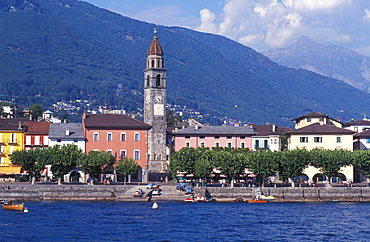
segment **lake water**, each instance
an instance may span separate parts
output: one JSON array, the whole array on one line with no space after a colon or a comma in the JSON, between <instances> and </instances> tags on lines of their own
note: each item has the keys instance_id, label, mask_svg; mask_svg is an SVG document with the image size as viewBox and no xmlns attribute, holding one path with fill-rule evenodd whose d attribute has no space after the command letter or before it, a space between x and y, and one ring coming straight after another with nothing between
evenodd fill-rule
<instances>
[{"instance_id":1,"label":"lake water","mask_svg":"<svg viewBox=\"0 0 370 242\"><path fill-rule=\"evenodd\" d=\"M29 213L15 212L0 210L0 241L370 241L370 203L277 203L259 204L237 203L199 203L157 202L160 209L152 210L150 202L135 203L130 202L26 202Z\"/></svg>"}]
</instances>

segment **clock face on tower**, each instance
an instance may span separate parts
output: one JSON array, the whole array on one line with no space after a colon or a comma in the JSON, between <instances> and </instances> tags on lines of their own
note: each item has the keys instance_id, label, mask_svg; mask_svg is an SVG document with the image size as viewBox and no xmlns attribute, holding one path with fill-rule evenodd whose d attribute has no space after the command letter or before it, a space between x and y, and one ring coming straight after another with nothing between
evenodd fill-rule
<instances>
[{"instance_id":1,"label":"clock face on tower","mask_svg":"<svg viewBox=\"0 0 370 242\"><path fill-rule=\"evenodd\" d=\"M155 97L155 101L158 103L163 103L163 96L159 94L158 93Z\"/></svg>"}]
</instances>

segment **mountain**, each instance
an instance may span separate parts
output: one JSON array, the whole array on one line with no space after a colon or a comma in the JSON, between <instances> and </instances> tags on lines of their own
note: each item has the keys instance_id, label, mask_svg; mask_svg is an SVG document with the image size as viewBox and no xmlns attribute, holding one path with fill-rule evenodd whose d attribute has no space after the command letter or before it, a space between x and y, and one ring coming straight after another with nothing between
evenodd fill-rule
<instances>
[{"instance_id":1,"label":"mountain","mask_svg":"<svg viewBox=\"0 0 370 242\"><path fill-rule=\"evenodd\" d=\"M323 112L331 117L347 120L360 118L364 108L370 106L370 95L338 80L322 76L307 70L298 70L281 66L250 48L221 36L194 31L184 28L159 26L125 17L77 0L33 0L31 1L19 1L18 5L0 7L0 89L4 98L14 98L16 102L25 105L39 103L46 107L57 101L83 99L121 107L130 112L143 107L143 72L147 55L147 50L153 38L153 29L157 27L159 40L164 51L165 65L167 69L167 100L169 104L183 106L205 114L200 121L212 124L218 124L223 117L259 124L268 122L292 127L292 119L312 111Z\"/></svg>"},{"instance_id":2,"label":"mountain","mask_svg":"<svg viewBox=\"0 0 370 242\"><path fill-rule=\"evenodd\" d=\"M303 36L295 43L285 48L280 48L272 49L262 52L265 56L278 63L285 66L309 70L325 76L344 81L346 83L366 92L370 92L370 57L362 55L350 49L334 45L328 46L320 44L305 36Z\"/></svg>"}]
</instances>

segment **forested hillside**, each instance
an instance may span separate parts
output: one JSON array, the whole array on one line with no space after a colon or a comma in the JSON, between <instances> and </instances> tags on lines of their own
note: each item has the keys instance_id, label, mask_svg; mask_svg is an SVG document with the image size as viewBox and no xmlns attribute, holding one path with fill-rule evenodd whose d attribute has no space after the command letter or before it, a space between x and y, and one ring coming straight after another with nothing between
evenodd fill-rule
<instances>
[{"instance_id":1,"label":"forested hillside","mask_svg":"<svg viewBox=\"0 0 370 242\"><path fill-rule=\"evenodd\" d=\"M182 28L158 26L125 17L77 0L34 0L34 5L26 0L11 10L7 7L3 7L0 16L0 89L6 98L13 98L21 104L28 105L39 103L46 107L57 101L83 99L109 103L130 112L143 106L142 91L143 86L142 82L146 53L153 36L153 29L157 27L159 40L164 51L165 65L167 69L167 84L168 102L188 107L209 115L200 121L216 124L219 117L228 117L247 122L259 123L272 122L282 125L291 125L291 119L312 111L324 112L334 118L340 118L344 121L353 118L360 118L365 107L370 105L369 95L339 81L318 75L308 71L292 69L280 66L253 50L221 36L202 33ZM117 94L116 89L120 84L123 90Z\"/></svg>"}]
</instances>

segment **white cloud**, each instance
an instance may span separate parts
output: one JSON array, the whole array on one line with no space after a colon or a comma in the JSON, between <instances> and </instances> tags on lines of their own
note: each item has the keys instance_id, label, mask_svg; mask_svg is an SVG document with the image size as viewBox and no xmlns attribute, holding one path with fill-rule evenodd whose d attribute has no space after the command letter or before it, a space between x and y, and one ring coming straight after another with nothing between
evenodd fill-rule
<instances>
[{"instance_id":1,"label":"white cloud","mask_svg":"<svg viewBox=\"0 0 370 242\"><path fill-rule=\"evenodd\" d=\"M312 11L317 10L326 10L334 8L351 2L351 0L294 0L296 1L291 0L290 2L291 2L290 6L297 9L298 10Z\"/></svg>"},{"instance_id":2,"label":"white cloud","mask_svg":"<svg viewBox=\"0 0 370 242\"><path fill-rule=\"evenodd\" d=\"M370 20L370 11L367 9L365 9L365 14L364 19L368 20L369 22Z\"/></svg>"},{"instance_id":3,"label":"white cloud","mask_svg":"<svg viewBox=\"0 0 370 242\"><path fill-rule=\"evenodd\" d=\"M201 13L202 25L198 28L203 30L207 29L211 32L226 36L259 51L274 47L282 47L292 43L304 35L308 36L315 40L324 44L347 44L348 46L355 41L361 40L364 45L367 38L363 36L369 26L363 26L364 22L370 24L370 1L338 0L232 0L225 0L225 3L222 14L215 15L209 10L205 13ZM221 20L216 18L220 16L224 17Z\"/></svg>"},{"instance_id":4,"label":"white cloud","mask_svg":"<svg viewBox=\"0 0 370 242\"><path fill-rule=\"evenodd\" d=\"M200 11L201 22L201 26L197 28L196 29L200 31L208 32L212 33L216 33L217 29L216 25L214 22L215 18L215 14L208 9L204 9Z\"/></svg>"}]
</instances>

